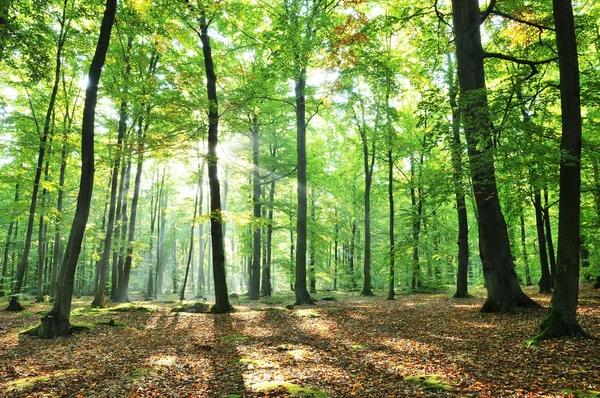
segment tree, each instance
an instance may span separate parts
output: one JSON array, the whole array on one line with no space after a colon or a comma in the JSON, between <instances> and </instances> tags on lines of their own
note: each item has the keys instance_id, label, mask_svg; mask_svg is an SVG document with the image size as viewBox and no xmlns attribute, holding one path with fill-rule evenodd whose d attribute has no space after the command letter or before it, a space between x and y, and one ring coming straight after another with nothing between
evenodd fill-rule
<instances>
[{"instance_id":1,"label":"tree","mask_svg":"<svg viewBox=\"0 0 600 398\"><path fill-rule=\"evenodd\" d=\"M480 25L485 19L486 14L481 15L478 0L452 0L459 84L460 88L459 107L466 138L474 193L478 216L480 256L482 262L488 296L482 308L483 312L513 312L520 308L540 308L539 304L530 299L520 288L516 274L510 247L505 219L502 213L497 188L494 163L492 134L493 128L489 115L484 66L484 53L481 42Z\"/></svg>"},{"instance_id":2,"label":"tree","mask_svg":"<svg viewBox=\"0 0 600 398\"><path fill-rule=\"evenodd\" d=\"M83 113L81 154L82 160L80 187L75 214L68 242L65 256L60 272L58 293L52 310L41 318L41 324L36 330L38 335L43 338L49 338L68 335L71 329L69 320L75 272L79 258L83 239L89 214L93 188L94 174L94 127L98 89L102 69L108 48L117 6L117 0L107 0L100 29L100 33L93 59L90 66Z\"/></svg>"},{"instance_id":3,"label":"tree","mask_svg":"<svg viewBox=\"0 0 600 398\"><path fill-rule=\"evenodd\" d=\"M560 178L558 249L555 284L550 307L540 326L540 334L534 339L556 338L566 336L572 337L576 336L585 337L589 336L577 322L577 309L579 288L580 234L581 160L582 130L579 68L573 9L571 0L553 0L553 8L559 64L562 123Z\"/></svg>"}]
</instances>

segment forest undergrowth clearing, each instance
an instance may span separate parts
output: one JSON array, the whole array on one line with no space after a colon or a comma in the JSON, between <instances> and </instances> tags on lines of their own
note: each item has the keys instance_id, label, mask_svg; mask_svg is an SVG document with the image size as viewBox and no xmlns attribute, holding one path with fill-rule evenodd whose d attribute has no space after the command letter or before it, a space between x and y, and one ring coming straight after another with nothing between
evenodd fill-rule
<instances>
[{"instance_id":1,"label":"forest undergrowth clearing","mask_svg":"<svg viewBox=\"0 0 600 398\"><path fill-rule=\"evenodd\" d=\"M244 300L232 300L237 312L221 315L170 312L178 303L139 302L114 308L90 310L91 298L75 299L72 322L87 324L91 330L65 338L45 340L18 334L37 324L42 313L50 308L48 304L26 303L26 311L19 313L0 312L0 396L13 397L141 397L156 396L179 397L231 397L290 396L318 397L501 396L541 397L556 396L593 397L600 392L600 339L543 341L537 349L526 345L526 340L536 333L544 311L527 312L516 315L480 314L482 298L460 300L449 298L447 294L423 294L401 295L394 301L387 301L381 291L376 297L364 298L352 294L336 295L337 301L318 301L316 306L304 306L285 309L281 299L265 299L252 304ZM581 324L591 335L600 336L600 293L586 285L582 290L579 311ZM536 294L528 288L528 293L547 306L551 297ZM315 295L319 298L331 296L331 292Z\"/></svg>"}]
</instances>

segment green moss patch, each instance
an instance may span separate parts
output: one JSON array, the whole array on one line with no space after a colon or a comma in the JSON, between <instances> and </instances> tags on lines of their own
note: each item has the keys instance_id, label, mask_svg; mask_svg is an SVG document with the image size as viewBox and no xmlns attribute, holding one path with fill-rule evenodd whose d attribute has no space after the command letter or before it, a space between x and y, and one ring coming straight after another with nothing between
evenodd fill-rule
<instances>
[{"instance_id":1,"label":"green moss patch","mask_svg":"<svg viewBox=\"0 0 600 398\"><path fill-rule=\"evenodd\" d=\"M310 309L302 309L297 311L296 311L295 315L299 317L314 318L318 318L321 316L317 311Z\"/></svg>"},{"instance_id":2,"label":"green moss patch","mask_svg":"<svg viewBox=\"0 0 600 398\"><path fill-rule=\"evenodd\" d=\"M595 398L600 397L600 391L588 390L575 390L565 389L567 390L563 390L563 392L573 396L573 397L578 398Z\"/></svg>"},{"instance_id":3,"label":"green moss patch","mask_svg":"<svg viewBox=\"0 0 600 398\"><path fill-rule=\"evenodd\" d=\"M322 390L305 387L289 382L279 381L271 381L269 382L264 382L258 383L252 386L252 391L255 392L282 395L293 397L327 398L327 394Z\"/></svg>"},{"instance_id":4,"label":"green moss patch","mask_svg":"<svg viewBox=\"0 0 600 398\"><path fill-rule=\"evenodd\" d=\"M221 337L221 339L228 343L232 344L245 341L249 339L249 337L244 335L238 334L229 334L231 335L226 335Z\"/></svg>"},{"instance_id":5,"label":"green moss patch","mask_svg":"<svg viewBox=\"0 0 600 398\"><path fill-rule=\"evenodd\" d=\"M174 308L170 311L172 312L181 313L179 312L192 313L209 313L211 308L210 304L200 302L196 302L196 303L189 304Z\"/></svg>"},{"instance_id":6,"label":"green moss patch","mask_svg":"<svg viewBox=\"0 0 600 398\"><path fill-rule=\"evenodd\" d=\"M4 388L4 392L11 393L23 391L32 389L34 386L46 383L51 380L69 375L76 372L75 368L62 371L56 371L50 374L43 375L37 376L25 377L17 379L10 381L6 384Z\"/></svg>"},{"instance_id":7,"label":"green moss patch","mask_svg":"<svg viewBox=\"0 0 600 398\"><path fill-rule=\"evenodd\" d=\"M155 311L155 309L147 306L136 305L130 304L124 304L114 307L110 308L109 311L116 312L134 312L147 313L151 313Z\"/></svg>"},{"instance_id":8,"label":"green moss patch","mask_svg":"<svg viewBox=\"0 0 600 398\"><path fill-rule=\"evenodd\" d=\"M443 380L443 376L435 374L423 374L421 375L407 376L403 379L406 381L419 384L423 388L427 390L438 391L442 390L445 391L453 391L454 387L450 384Z\"/></svg>"},{"instance_id":9,"label":"green moss patch","mask_svg":"<svg viewBox=\"0 0 600 398\"><path fill-rule=\"evenodd\" d=\"M139 367L135 369L127 376L131 380L136 380L141 379L146 377L150 377L154 376L158 373L158 369L151 367Z\"/></svg>"}]
</instances>

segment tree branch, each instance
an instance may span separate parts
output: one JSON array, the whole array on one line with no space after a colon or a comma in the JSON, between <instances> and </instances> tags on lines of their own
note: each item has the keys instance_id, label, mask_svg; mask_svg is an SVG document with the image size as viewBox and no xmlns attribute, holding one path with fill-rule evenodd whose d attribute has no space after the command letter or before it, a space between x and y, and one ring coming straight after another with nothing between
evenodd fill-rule
<instances>
[{"instance_id":1,"label":"tree branch","mask_svg":"<svg viewBox=\"0 0 600 398\"><path fill-rule=\"evenodd\" d=\"M518 23L525 24L525 25L539 29L540 31L544 30L548 30L553 31L556 29L545 26L537 24L533 22L527 21L513 16L505 13L501 11L496 8L495 10L491 10L490 14L502 17L506 19L508 19Z\"/></svg>"},{"instance_id":2,"label":"tree branch","mask_svg":"<svg viewBox=\"0 0 600 398\"><path fill-rule=\"evenodd\" d=\"M481 14L478 24L481 25L488 17L493 10L495 6L496 2L496 0L491 0L488 6L485 11Z\"/></svg>"},{"instance_id":3,"label":"tree branch","mask_svg":"<svg viewBox=\"0 0 600 398\"><path fill-rule=\"evenodd\" d=\"M523 79L523 81L527 80L531 78L538 73L537 65L547 64L555 61L559 58L556 57L548 59L536 61L526 60L517 58L512 56L499 53L492 53L484 52L484 58L493 58L505 60L515 63L523 65L528 65L531 69L531 73L527 77Z\"/></svg>"}]
</instances>

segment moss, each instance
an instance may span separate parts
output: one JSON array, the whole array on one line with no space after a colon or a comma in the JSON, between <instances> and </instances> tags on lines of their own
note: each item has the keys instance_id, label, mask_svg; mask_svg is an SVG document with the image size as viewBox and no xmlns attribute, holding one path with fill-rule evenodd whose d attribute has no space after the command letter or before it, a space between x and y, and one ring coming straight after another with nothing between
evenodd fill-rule
<instances>
[{"instance_id":1,"label":"moss","mask_svg":"<svg viewBox=\"0 0 600 398\"><path fill-rule=\"evenodd\" d=\"M147 306L136 305L132 304L123 304L115 307L110 308L109 311L118 312L138 312L151 313L155 311L155 309Z\"/></svg>"},{"instance_id":2,"label":"moss","mask_svg":"<svg viewBox=\"0 0 600 398\"><path fill-rule=\"evenodd\" d=\"M320 315L317 311L310 309L301 309L296 312L295 315L299 317L314 318L318 318L321 316Z\"/></svg>"},{"instance_id":3,"label":"moss","mask_svg":"<svg viewBox=\"0 0 600 398\"><path fill-rule=\"evenodd\" d=\"M197 303L188 304L178 307L172 309L171 312L175 312L180 313L178 312L195 313L209 313L211 309L211 305L206 303L199 302L195 302Z\"/></svg>"},{"instance_id":4,"label":"moss","mask_svg":"<svg viewBox=\"0 0 600 398\"><path fill-rule=\"evenodd\" d=\"M275 393L293 397L327 398L327 394L322 390L305 387L289 382L279 381L271 381L269 382L261 382L253 385L251 389L255 392L272 394Z\"/></svg>"},{"instance_id":5,"label":"moss","mask_svg":"<svg viewBox=\"0 0 600 398\"><path fill-rule=\"evenodd\" d=\"M21 391L28 390L32 389L35 385L43 384L54 379L62 377L76 373L76 369L68 369L66 370L56 371L50 374L35 376L25 377L13 380L8 382L4 387L4 392L9 393L13 393Z\"/></svg>"},{"instance_id":6,"label":"moss","mask_svg":"<svg viewBox=\"0 0 600 398\"><path fill-rule=\"evenodd\" d=\"M588 390L573 390L568 389L561 391L567 394L571 395L575 398L595 398L600 397L600 391Z\"/></svg>"},{"instance_id":7,"label":"moss","mask_svg":"<svg viewBox=\"0 0 600 398\"><path fill-rule=\"evenodd\" d=\"M157 374L158 373L158 369L151 367L138 367L133 370L127 377L131 380L135 380L144 378L149 376L153 376Z\"/></svg>"},{"instance_id":8,"label":"moss","mask_svg":"<svg viewBox=\"0 0 600 398\"><path fill-rule=\"evenodd\" d=\"M221 339L230 344L233 344L237 342L241 342L245 341L249 339L249 337L244 335L238 334L229 334L231 335L226 335L221 337Z\"/></svg>"},{"instance_id":9,"label":"moss","mask_svg":"<svg viewBox=\"0 0 600 398\"><path fill-rule=\"evenodd\" d=\"M454 387L448 383L443 380L443 376L434 374L423 374L421 375L407 376L403 379L406 381L416 383L422 387L427 390L438 391L442 390L445 391L454 391Z\"/></svg>"},{"instance_id":10,"label":"moss","mask_svg":"<svg viewBox=\"0 0 600 398\"><path fill-rule=\"evenodd\" d=\"M591 337L584 331L576 320L572 323L567 323L556 308L550 307L547 313L540 324L540 333L527 341L527 345L531 347L538 346L541 341L554 338L567 337L574 338L576 337L587 338Z\"/></svg>"}]
</instances>

